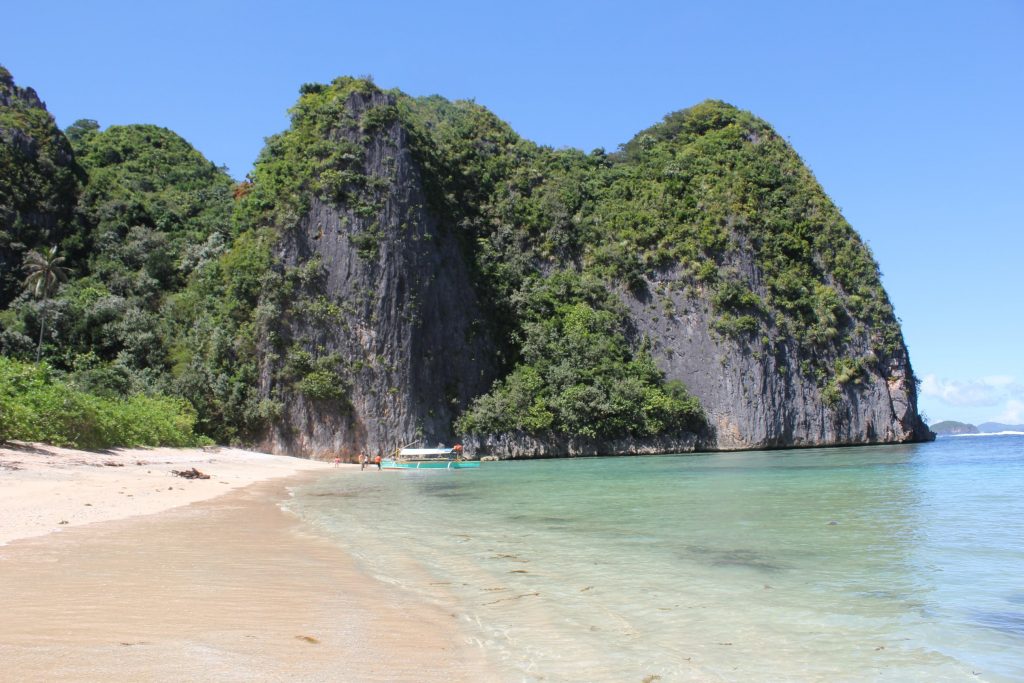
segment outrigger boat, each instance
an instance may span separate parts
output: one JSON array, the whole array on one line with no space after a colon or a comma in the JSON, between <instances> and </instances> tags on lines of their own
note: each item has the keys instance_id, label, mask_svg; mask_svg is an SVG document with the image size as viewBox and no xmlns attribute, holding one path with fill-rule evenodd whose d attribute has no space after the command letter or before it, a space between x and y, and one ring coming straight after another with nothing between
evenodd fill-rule
<instances>
[{"instance_id":1,"label":"outrigger boat","mask_svg":"<svg viewBox=\"0 0 1024 683\"><path fill-rule=\"evenodd\" d=\"M481 463L477 460L462 460L461 448L402 448L392 457L383 459L381 463L382 469L455 469L478 468Z\"/></svg>"}]
</instances>

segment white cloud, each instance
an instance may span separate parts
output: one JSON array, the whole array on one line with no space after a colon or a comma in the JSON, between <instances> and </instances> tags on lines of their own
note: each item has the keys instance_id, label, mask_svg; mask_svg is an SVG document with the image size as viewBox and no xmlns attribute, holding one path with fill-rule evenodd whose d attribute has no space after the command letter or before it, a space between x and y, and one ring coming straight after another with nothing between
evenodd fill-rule
<instances>
[{"instance_id":1,"label":"white cloud","mask_svg":"<svg viewBox=\"0 0 1024 683\"><path fill-rule=\"evenodd\" d=\"M1024 423L1024 401L1013 399L1009 399L1006 404L1004 412L997 417L995 421L1010 424L1019 424Z\"/></svg>"},{"instance_id":2,"label":"white cloud","mask_svg":"<svg viewBox=\"0 0 1024 683\"><path fill-rule=\"evenodd\" d=\"M1014 385L1014 379L1012 376L1004 375L995 375L982 378L981 381L990 386L995 387L1005 387Z\"/></svg>"},{"instance_id":3,"label":"white cloud","mask_svg":"<svg viewBox=\"0 0 1024 683\"><path fill-rule=\"evenodd\" d=\"M952 380L938 377L932 373L922 379L920 395L923 403L930 403L929 412L946 412L936 406L934 401L958 409L953 419L971 419L975 422L992 421L1014 424L1024 423L1024 385L1016 381L1014 377L1005 375L996 375L966 380Z\"/></svg>"},{"instance_id":4,"label":"white cloud","mask_svg":"<svg viewBox=\"0 0 1024 683\"><path fill-rule=\"evenodd\" d=\"M952 406L991 406L998 405L1002 400L1005 388L1012 384L1012 378L986 378L966 381L941 379L930 373L923 380L921 386L922 395L935 397ZM989 382L988 379L996 379L998 382ZM1009 380L1004 384L1003 379Z\"/></svg>"}]
</instances>

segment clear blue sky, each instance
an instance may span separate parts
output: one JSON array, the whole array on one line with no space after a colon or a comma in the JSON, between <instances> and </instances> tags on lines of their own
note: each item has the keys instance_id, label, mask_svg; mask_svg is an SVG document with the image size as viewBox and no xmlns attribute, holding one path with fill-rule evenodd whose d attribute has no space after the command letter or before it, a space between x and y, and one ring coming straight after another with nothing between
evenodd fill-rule
<instances>
[{"instance_id":1,"label":"clear blue sky","mask_svg":"<svg viewBox=\"0 0 1024 683\"><path fill-rule=\"evenodd\" d=\"M931 419L1024 421L1024 361L1021 353L1024 226L1024 4L1019 0L964 2L603 2L522 1L513 3L455 2L187 2L10 2L0 13L4 24L0 59L20 85L35 87L63 128L80 117L110 124L153 123L173 129L239 179L249 170L266 136L287 127L286 112L303 82L326 82L339 75L373 75L378 85L420 95L471 98L493 110L525 137L554 147L614 148L667 113L709 98L723 99L763 117L791 142L875 253L904 330L915 371L924 381L921 407Z\"/></svg>"}]
</instances>

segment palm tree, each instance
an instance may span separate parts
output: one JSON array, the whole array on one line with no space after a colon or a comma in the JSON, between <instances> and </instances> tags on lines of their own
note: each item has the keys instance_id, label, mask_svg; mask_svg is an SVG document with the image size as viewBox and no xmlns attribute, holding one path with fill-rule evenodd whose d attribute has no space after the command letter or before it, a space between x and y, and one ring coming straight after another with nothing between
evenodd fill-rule
<instances>
[{"instance_id":1,"label":"palm tree","mask_svg":"<svg viewBox=\"0 0 1024 683\"><path fill-rule=\"evenodd\" d=\"M67 280L68 270L64 265L65 259L61 256L57 256L57 247L53 246L42 253L33 249L26 256L22 267L29 273L24 282L25 288L31 291L38 298L42 299L41 313L41 325L36 362L40 360L46 320L46 302L49 296L56 290L58 285Z\"/></svg>"}]
</instances>

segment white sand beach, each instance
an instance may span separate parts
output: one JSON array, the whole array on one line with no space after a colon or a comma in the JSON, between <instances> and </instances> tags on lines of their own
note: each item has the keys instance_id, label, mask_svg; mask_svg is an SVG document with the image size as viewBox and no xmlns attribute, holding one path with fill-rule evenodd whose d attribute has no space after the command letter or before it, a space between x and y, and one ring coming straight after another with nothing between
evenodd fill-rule
<instances>
[{"instance_id":1,"label":"white sand beach","mask_svg":"<svg viewBox=\"0 0 1024 683\"><path fill-rule=\"evenodd\" d=\"M304 471L321 470L332 466L328 463L230 448L127 448L98 452L83 451L38 444L16 444L0 446L0 544L96 522L150 514L212 498L254 483L288 476ZM210 479L186 479L172 473L196 468Z\"/></svg>"},{"instance_id":2,"label":"white sand beach","mask_svg":"<svg viewBox=\"0 0 1024 683\"><path fill-rule=\"evenodd\" d=\"M435 605L423 604L365 574L349 556L279 507L288 496L287 486L317 476L360 476L359 468L230 449L123 449L95 454L32 444L0 449L0 541L0 601L5 615L0 624L0 680L35 681L497 681L481 650L460 632L456 617ZM187 480L170 473L195 467L211 478Z\"/></svg>"}]
</instances>

